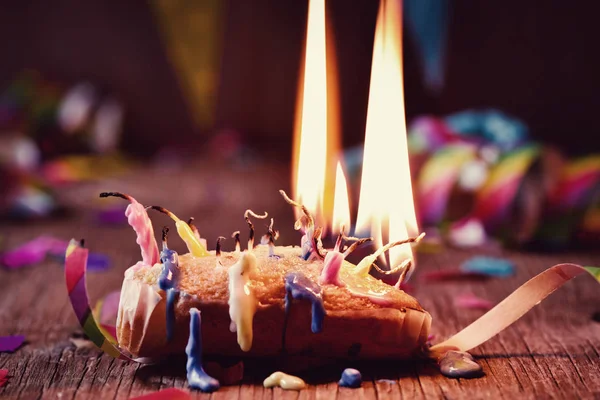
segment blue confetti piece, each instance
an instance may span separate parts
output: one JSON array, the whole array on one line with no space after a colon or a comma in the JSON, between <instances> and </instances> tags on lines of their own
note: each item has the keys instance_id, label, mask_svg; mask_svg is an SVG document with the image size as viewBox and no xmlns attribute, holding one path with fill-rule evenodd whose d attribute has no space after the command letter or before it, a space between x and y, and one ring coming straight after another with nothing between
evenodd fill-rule
<instances>
[{"instance_id":1,"label":"blue confetti piece","mask_svg":"<svg viewBox=\"0 0 600 400\"><path fill-rule=\"evenodd\" d=\"M471 258L463 263L460 267L460 270L464 272L478 273L496 277L507 277L513 275L515 266L511 261L505 259L483 256L477 256Z\"/></svg>"}]
</instances>

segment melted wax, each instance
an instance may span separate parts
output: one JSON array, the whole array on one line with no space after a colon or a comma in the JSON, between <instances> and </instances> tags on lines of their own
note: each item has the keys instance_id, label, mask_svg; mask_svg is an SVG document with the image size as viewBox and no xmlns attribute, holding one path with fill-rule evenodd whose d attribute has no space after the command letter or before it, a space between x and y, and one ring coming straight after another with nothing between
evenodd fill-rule
<instances>
[{"instance_id":1,"label":"melted wax","mask_svg":"<svg viewBox=\"0 0 600 400\"><path fill-rule=\"evenodd\" d=\"M253 337L253 329L252 324L257 305L257 301L249 286L251 275L257 271L257 260L253 253L244 252L238 262L229 268L228 272L229 276L229 312L231 320L231 332L237 332L237 340L242 351L248 351L251 349Z\"/></svg>"},{"instance_id":2,"label":"melted wax","mask_svg":"<svg viewBox=\"0 0 600 400\"><path fill-rule=\"evenodd\" d=\"M312 303L312 316L311 329L313 333L319 333L322 329L322 325L325 314L325 310L321 293L321 287L316 283L307 278L302 272L293 272L287 274L285 277L285 287L286 291L285 302L285 307L286 317L289 312L291 305L291 299L307 300Z\"/></svg>"},{"instance_id":3,"label":"melted wax","mask_svg":"<svg viewBox=\"0 0 600 400\"><path fill-rule=\"evenodd\" d=\"M263 381L263 386L267 388L278 386L285 390L300 390L305 388L306 384L301 378L278 371L272 374Z\"/></svg>"},{"instance_id":4,"label":"melted wax","mask_svg":"<svg viewBox=\"0 0 600 400\"><path fill-rule=\"evenodd\" d=\"M439 361L440 370L443 375L450 378L475 378L483 375L482 367L477 363L469 353L457 351L448 351Z\"/></svg>"},{"instance_id":5,"label":"melted wax","mask_svg":"<svg viewBox=\"0 0 600 400\"><path fill-rule=\"evenodd\" d=\"M167 340L169 343L172 339L174 331L175 319L175 301L179 292L178 287L179 275L178 254L173 250L168 249L164 244L161 253L161 261L163 265L161 272L158 279L158 285L160 289L165 291L167 295L166 314L166 322Z\"/></svg>"},{"instance_id":6,"label":"melted wax","mask_svg":"<svg viewBox=\"0 0 600 400\"><path fill-rule=\"evenodd\" d=\"M217 390L221 387L219 381L209 375L204 371L202 363L202 348L201 325L201 320L200 311L195 308L190 308L190 335L186 348L187 362L186 366L188 383L191 388L200 390L203 392L212 392Z\"/></svg>"},{"instance_id":7,"label":"melted wax","mask_svg":"<svg viewBox=\"0 0 600 400\"><path fill-rule=\"evenodd\" d=\"M352 388L359 388L362 383L362 376L360 372L356 369L350 368L346 368L343 372L339 381L338 384L340 386Z\"/></svg>"}]
</instances>

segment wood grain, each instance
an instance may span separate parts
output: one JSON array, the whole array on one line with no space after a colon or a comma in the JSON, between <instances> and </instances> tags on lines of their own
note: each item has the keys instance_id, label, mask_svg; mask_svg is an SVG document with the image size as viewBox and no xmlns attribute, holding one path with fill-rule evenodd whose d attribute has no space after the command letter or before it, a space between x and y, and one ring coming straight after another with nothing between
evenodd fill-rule
<instances>
[{"instance_id":1,"label":"wood grain","mask_svg":"<svg viewBox=\"0 0 600 400\"><path fill-rule=\"evenodd\" d=\"M263 389L260 383L270 369L247 363L247 377L242 385L225 387L213 394L192 393L196 399L302 399L361 398L382 399L445 398L586 398L600 395L600 324L590 318L599 309L600 291L596 282L586 276L569 283L504 332L473 351L486 372L483 378L471 380L452 380L442 377L434 366L424 362L368 363L359 365L366 380L361 389L338 388L336 381L345 365L336 365L307 374L308 388L300 392L287 392L280 389ZM145 366L113 359L94 349L77 349L68 339L75 332L81 332L67 299L62 264L49 260L39 265L14 271L0 270L0 335L25 334L28 343L13 354L0 354L0 367L10 370L10 380L0 391L0 397L12 399L126 399L170 387L187 388L183 365ZM65 219L32 224L5 224L3 247L12 248L43 233L67 239L84 237L90 250L111 255L113 267L107 272L89 274L88 283L91 296L96 299L120 287L123 271L140 257L133 233L128 226L111 227L94 224L91 212L96 207L95 198L100 190L113 189L129 192L142 202L167 206L182 217L195 216L202 234L210 239L243 227L243 211L248 207L271 212L283 233L278 243L292 243L300 239L292 229L293 214L279 199L275 190L288 187L287 169L258 164L242 171L225 169L209 176L203 166L178 172L175 180L173 171L150 170L113 181L86 185L63 191L64 200L76 205L75 214ZM524 281L555 263L567 261L590 265L600 265L599 254L533 254L496 250L488 254L506 257L517 263L517 273L514 277L483 282L455 282L425 283L420 280L422 272L456 267L475 253L448 249L441 253L420 255L419 268L414 278L416 296L433 317L432 331L439 342L479 317L482 312L453 308L452 298L466 290L497 303ZM171 222L157 213L151 217L158 227ZM174 244L181 251L183 244Z\"/></svg>"}]
</instances>

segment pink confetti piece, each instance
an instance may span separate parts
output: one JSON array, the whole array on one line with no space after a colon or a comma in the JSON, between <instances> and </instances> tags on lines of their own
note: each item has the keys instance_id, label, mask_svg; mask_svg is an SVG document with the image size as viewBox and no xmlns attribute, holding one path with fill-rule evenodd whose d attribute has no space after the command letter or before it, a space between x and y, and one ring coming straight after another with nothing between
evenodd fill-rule
<instances>
[{"instance_id":1,"label":"pink confetti piece","mask_svg":"<svg viewBox=\"0 0 600 400\"><path fill-rule=\"evenodd\" d=\"M1 261L3 265L11 269L15 269L42 262L46 257L49 250L52 246L56 246L55 242L57 239L47 236L41 236L3 254ZM64 248L66 249L66 244Z\"/></svg>"},{"instance_id":2,"label":"pink confetti piece","mask_svg":"<svg viewBox=\"0 0 600 400\"><path fill-rule=\"evenodd\" d=\"M41 236L3 254L0 258L0 263L10 269L16 269L40 263L44 261L47 256L51 256L56 257L62 260L69 243L70 242L49 236ZM88 261L88 268L91 270L102 270L107 269L110 265L110 261L107 256L97 253L90 253Z\"/></svg>"},{"instance_id":3,"label":"pink confetti piece","mask_svg":"<svg viewBox=\"0 0 600 400\"><path fill-rule=\"evenodd\" d=\"M187 400L192 398L189 393L180 389L174 388L167 389L156 392L149 394L129 399L132 400L161 400L163 399L168 400Z\"/></svg>"},{"instance_id":4,"label":"pink confetti piece","mask_svg":"<svg viewBox=\"0 0 600 400\"><path fill-rule=\"evenodd\" d=\"M0 337L0 353L5 352L11 353L18 349L25 341L25 336L21 335L17 335L13 336L4 336Z\"/></svg>"},{"instance_id":5,"label":"pink confetti piece","mask_svg":"<svg viewBox=\"0 0 600 400\"><path fill-rule=\"evenodd\" d=\"M8 380L8 372L10 372L6 369L0 369L0 387L4 386Z\"/></svg>"},{"instance_id":6,"label":"pink confetti piece","mask_svg":"<svg viewBox=\"0 0 600 400\"><path fill-rule=\"evenodd\" d=\"M467 309L490 310L495 305L491 301L478 297L472 294L463 294L454 299L454 306L462 308Z\"/></svg>"},{"instance_id":7,"label":"pink confetti piece","mask_svg":"<svg viewBox=\"0 0 600 400\"><path fill-rule=\"evenodd\" d=\"M469 272L456 269L451 269L447 270L434 271L428 272L421 275L421 279L431 282L440 281L471 281L475 280L480 281L490 279L490 276L482 273L473 272Z\"/></svg>"}]
</instances>

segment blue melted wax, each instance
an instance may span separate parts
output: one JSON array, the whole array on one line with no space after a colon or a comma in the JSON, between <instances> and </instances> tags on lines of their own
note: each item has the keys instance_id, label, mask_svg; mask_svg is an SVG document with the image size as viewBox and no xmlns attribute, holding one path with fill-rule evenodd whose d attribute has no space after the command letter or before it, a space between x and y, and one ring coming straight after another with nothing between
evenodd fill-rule
<instances>
[{"instance_id":1,"label":"blue melted wax","mask_svg":"<svg viewBox=\"0 0 600 400\"><path fill-rule=\"evenodd\" d=\"M360 387L362 383L362 377L360 371L352 368L346 368L343 372L340 379L338 383L339 386L354 388Z\"/></svg>"},{"instance_id":2,"label":"blue melted wax","mask_svg":"<svg viewBox=\"0 0 600 400\"><path fill-rule=\"evenodd\" d=\"M176 298L179 293L178 286L179 277L178 254L173 250L168 249L164 244L161 253L161 262L164 264L158 279L158 284L159 288L165 291L167 295L166 314L166 320L167 342L171 341L174 333L175 317L175 313L174 306Z\"/></svg>"},{"instance_id":3,"label":"blue melted wax","mask_svg":"<svg viewBox=\"0 0 600 400\"><path fill-rule=\"evenodd\" d=\"M321 287L316 283L307 278L302 272L292 272L285 275L285 288L286 292L285 301L286 326L284 326L284 339L287 325L287 318L291 305L291 299L306 300L312 302L312 316L311 329L313 333L321 333L323 321L325 314L325 310L321 293Z\"/></svg>"},{"instance_id":4,"label":"blue melted wax","mask_svg":"<svg viewBox=\"0 0 600 400\"><path fill-rule=\"evenodd\" d=\"M188 383L191 388L200 390L203 392L212 392L220 389L220 384L218 380L208 375L204 370L202 364L202 348L201 325L201 319L199 310L195 308L190 308L190 335L186 348L187 362L186 366Z\"/></svg>"}]
</instances>

